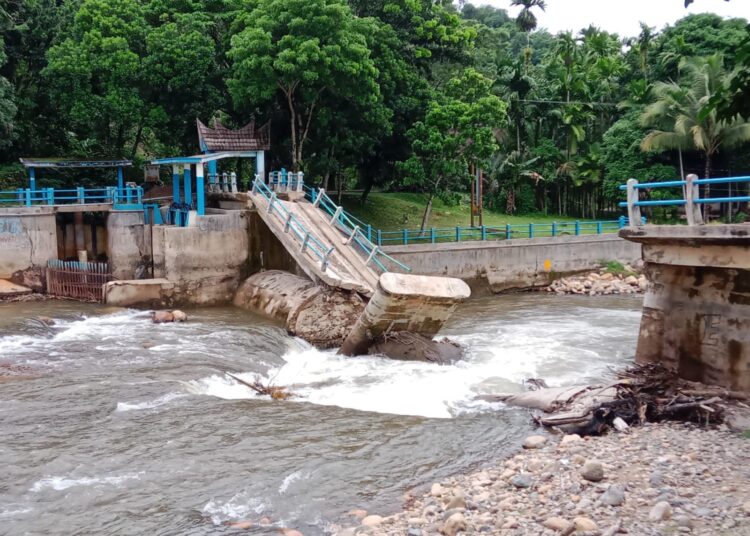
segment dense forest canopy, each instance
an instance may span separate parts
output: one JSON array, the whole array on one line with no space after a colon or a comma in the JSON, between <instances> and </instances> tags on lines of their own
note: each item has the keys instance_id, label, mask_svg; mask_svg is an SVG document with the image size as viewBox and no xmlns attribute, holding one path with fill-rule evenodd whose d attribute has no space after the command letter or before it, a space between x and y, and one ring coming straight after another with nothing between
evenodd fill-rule
<instances>
[{"instance_id":1,"label":"dense forest canopy","mask_svg":"<svg viewBox=\"0 0 750 536\"><path fill-rule=\"evenodd\" d=\"M195 118L238 126L250 120L272 121L273 147L269 165L305 170L308 180L331 189L361 189L364 199L372 188L417 191L449 200L468 193L471 165L485 169L487 206L510 213L541 212L595 217L612 210L621 195L617 187L627 179L668 180L690 172L706 175L747 174L750 162L738 148L750 141L750 32L744 19L725 20L712 14L690 15L658 32L644 24L638 36L618 36L589 25L574 33L551 34L537 27L537 16L552 0L513 0L522 10L515 18L502 9L438 0L4 0L0 10L0 186L17 185L23 171L17 165L19 156L127 157L142 163L153 157L196 151Z\"/></svg>"}]
</instances>

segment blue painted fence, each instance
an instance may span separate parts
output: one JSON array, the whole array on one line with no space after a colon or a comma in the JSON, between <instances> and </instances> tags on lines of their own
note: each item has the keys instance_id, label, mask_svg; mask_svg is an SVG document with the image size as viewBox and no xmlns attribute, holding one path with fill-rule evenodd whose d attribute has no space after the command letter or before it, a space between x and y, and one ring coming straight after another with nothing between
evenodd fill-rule
<instances>
[{"instance_id":1,"label":"blue painted fence","mask_svg":"<svg viewBox=\"0 0 750 536\"><path fill-rule=\"evenodd\" d=\"M655 207L684 206L688 225L698 225L703 224L703 215L700 209L700 205L750 202L750 195L700 198L700 186L719 185L737 183L750 183L750 176L728 177L705 179L699 179L697 175L691 174L682 180L646 183L640 183L635 179L630 179L625 185L621 185L619 189L627 191L627 201L619 203L620 207L627 207L629 218L634 221L640 220L640 207ZM681 196L668 199L649 199L641 200L641 191L654 189L679 189Z\"/></svg>"},{"instance_id":2,"label":"blue painted fence","mask_svg":"<svg viewBox=\"0 0 750 536\"><path fill-rule=\"evenodd\" d=\"M143 191L142 187L130 188L124 188L120 192L117 187L93 188L86 188L78 187L70 189L40 188L34 189L29 188L12 190L0 191L0 206L16 206L59 205L76 204L80 205L91 204L113 204L115 209L124 210L142 209Z\"/></svg>"},{"instance_id":3,"label":"blue painted fence","mask_svg":"<svg viewBox=\"0 0 750 536\"><path fill-rule=\"evenodd\" d=\"M293 237L301 243L300 252L304 254L306 251L310 251L321 263L321 270L327 269L330 255L334 252L334 247L323 243L319 238L306 228L295 215L289 212L283 204L277 201L276 193L271 190L260 178L256 178L253 184L253 192L258 193L265 198L268 203L268 212L277 218L284 226L285 231L290 232Z\"/></svg>"},{"instance_id":4,"label":"blue painted fence","mask_svg":"<svg viewBox=\"0 0 750 536\"><path fill-rule=\"evenodd\" d=\"M406 272L412 271L409 267L382 251L380 241L376 245L373 241L372 227L348 213L339 206L321 189L310 190L309 194L313 204L328 214L331 218L330 223L335 226L349 238L347 243L355 245L367 257L367 263L373 262L383 273L388 271L386 264L394 265Z\"/></svg>"},{"instance_id":5,"label":"blue painted fence","mask_svg":"<svg viewBox=\"0 0 750 536\"><path fill-rule=\"evenodd\" d=\"M338 216L342 221L346 221L349 227L357 226L364 237L378 246L471 241L501 240L566 236L594 235L616 232L629 224L628 219L623 216L616 220L561 222L520 224L509 224L498 226L465 227L461 226L448 228L410 229L386 231L375 228L342 209ZM305 186L307 199L314 203L319 191L317 188L310 188ZM329 204L322 204L321 208L330 214L334 214L332 207L338 207L331 200Z\"/></svg>"}]
</instances>

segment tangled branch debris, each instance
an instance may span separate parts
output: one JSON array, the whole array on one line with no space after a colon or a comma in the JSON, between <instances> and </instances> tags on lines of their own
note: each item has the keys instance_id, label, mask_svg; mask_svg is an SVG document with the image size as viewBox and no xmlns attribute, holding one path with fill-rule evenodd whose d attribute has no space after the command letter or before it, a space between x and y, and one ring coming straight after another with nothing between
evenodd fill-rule
<instances>
[{"instance_id":1,"label":"tangled branch debris","mask_svg":"<svg viewBox=\"0 0 750 536\"><path fill-rule=\"evenodd\" d=\"M248 382L226 371L225 374L237 382L242 384L248 387L257 393L264 396L268 396L274 400L286 400L294 396L293 394L288 391L286 387L269 385L263 385L257 377L254 382Z\"/></svg>"},{"instance_id":2,"label":"tangled branch debris","mask_svg":"<svg viewBox=\"0 0 750 536\"><path fill-rule=\"evenodd\" d=\"M750 407L745 403L750 397L747 393L731 391L681 379L675 372L655 364L633 366L617 374L618 380L605 386L591 387L587 386L545 389L536 390L515 395L503 395L483 398L538 410L532 417L538 424L559 428L567 433L576 433L580 435L600 435L612 428L620 430L648 422L658 422L668 420L709 424L722 424L730 411L750 412Z\"/></svg>"}]
</instances>

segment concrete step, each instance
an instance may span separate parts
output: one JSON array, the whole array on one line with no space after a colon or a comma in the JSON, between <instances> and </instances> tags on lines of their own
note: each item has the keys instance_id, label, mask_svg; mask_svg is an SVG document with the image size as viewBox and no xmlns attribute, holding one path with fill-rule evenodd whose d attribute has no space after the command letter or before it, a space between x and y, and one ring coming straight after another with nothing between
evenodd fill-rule
<instances>
[{"instance_id":1,"label":"concrete step","mask_svg":"<svg viewBox=\"0 0 750 536\"><path fill-rule=\"evenodd\" d=\"M11 282L5 279L0 279L0 299L7 297L13 297L23 295L31 294L34 290L28 288Z\"/></svg>"}]
</instances>

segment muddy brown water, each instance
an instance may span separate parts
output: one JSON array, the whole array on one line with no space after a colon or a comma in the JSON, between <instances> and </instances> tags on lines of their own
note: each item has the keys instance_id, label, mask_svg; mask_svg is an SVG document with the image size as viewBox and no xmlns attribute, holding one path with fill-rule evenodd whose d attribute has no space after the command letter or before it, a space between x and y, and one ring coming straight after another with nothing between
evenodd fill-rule
<instances>
[{"instance_id":1,"label":"muddy brown water","mask_svg":"<svg viewBox=\"0 0 750 536\"><path fill-rule=\"evenodd\" d=\"M638 327L640 299L631 297L587 298L528 294L478 299L463 306L443 332L468 346L467 359L452 366L397 362L374 357L348 359L314 349L290 337L275 323L233 308L191 309L188 324L153 326L146 313L65 302L0 304L0 458L4 463L0 484L0 534L236 534L224 522L269 517L275 526L253 529L250 534L273 534L276 527L295 527L307 535L321 534L353 507L386 514L400 507L403 493L453 474L479 468L512 452L532 429L527 413L475 401L478 394L521 390L524 377L544 377L552 386L597 380L633 358ZM225 375L224 370L290 387L298 396L295 401L276 402L260 398ZM41 315L56 319L52 327L35 319Z\"/></svg>"}]
</instances>

